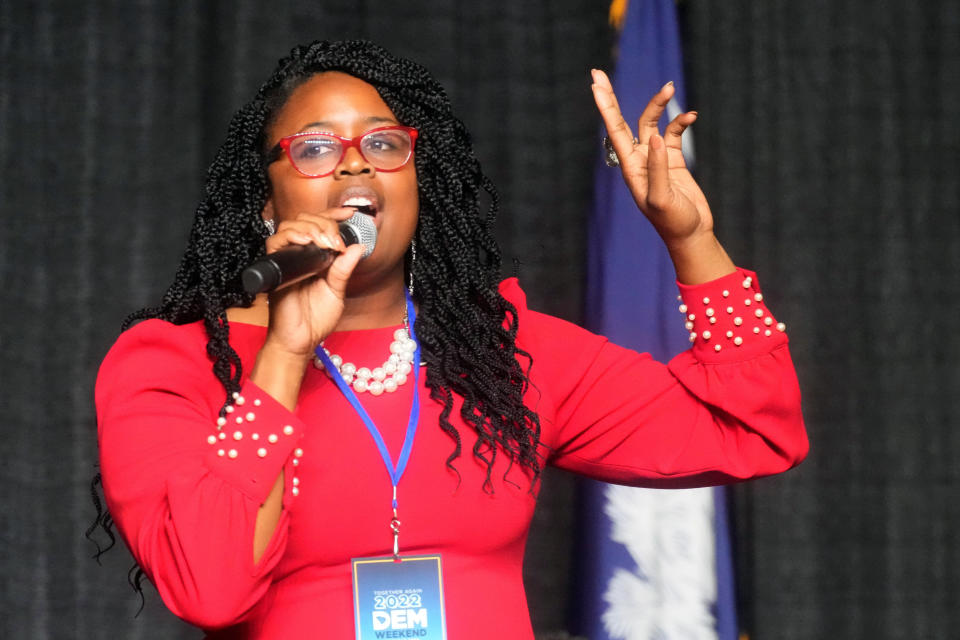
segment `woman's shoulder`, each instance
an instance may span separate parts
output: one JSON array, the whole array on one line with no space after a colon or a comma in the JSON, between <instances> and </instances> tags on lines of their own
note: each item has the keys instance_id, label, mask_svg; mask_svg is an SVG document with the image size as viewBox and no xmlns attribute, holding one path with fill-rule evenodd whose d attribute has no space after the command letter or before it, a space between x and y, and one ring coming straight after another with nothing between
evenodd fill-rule
<instances>
[{"instance_id":1,"label":"woman's shoulder","mask_svg":"<svg viewBox=\"0 0 960 640\"><path fill-rule=\"evenodd\" d=\"M158 374L182 373L194 370L197 364L208 363L206 351L207 337L202 321L177 325L161 319L147 319L122 332L106 354L98 374L98 386L118 384ZM203 368L210 368L207 364Z\"/></svg>"}]
</instances>

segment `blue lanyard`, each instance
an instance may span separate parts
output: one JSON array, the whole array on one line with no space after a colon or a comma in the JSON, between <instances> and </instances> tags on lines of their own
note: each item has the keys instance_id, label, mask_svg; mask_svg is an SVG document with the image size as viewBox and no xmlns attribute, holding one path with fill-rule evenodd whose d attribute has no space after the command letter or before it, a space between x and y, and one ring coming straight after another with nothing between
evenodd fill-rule
<instances>
[{"instance_id":1,"label":"blue lanyard","mask_svg":"<svg viewBox=\"0 0 960 640\"><path fill-rule=\"evenodd\" d=\"M405 291L409 335L417 344L414 354L412 365L413 383L414 387L412 404L405 437L397 464L393 464L388 450L380 432L349 385L345 382L325 351L322 345L317 347L315 352L342 393L354 409L375 441L391 481L393 490L392 499L393 518L390 525L394 535L393 549L395 558L399 558L398 538L400 522L397 518L397 487L408 463L419 419L420 409L418 381L421 358L421 349L414 330L415 318L415 309L409 293Z\"/></svg>"}]
</instances>

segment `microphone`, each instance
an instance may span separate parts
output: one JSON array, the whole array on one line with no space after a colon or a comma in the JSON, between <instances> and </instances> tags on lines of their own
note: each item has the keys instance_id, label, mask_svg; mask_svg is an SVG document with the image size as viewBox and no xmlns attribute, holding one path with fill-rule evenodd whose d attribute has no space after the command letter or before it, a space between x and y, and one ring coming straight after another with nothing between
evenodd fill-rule
<instances>
[{"instance_id":1,"label":"microphone","mask_svg":"<svg viewBox=\"0 0 960 640\"><path fill-rule=\"evenodd\" d=\"M241 275L242 283L245 291L250 294L272 291L294 283L307 277L324 272L340 252L310 244L289 246L259 259L244 269ZM377 230L371 217L360 211L366 207L358 207L358 211L349 219L339 223L339 233L346 245L365 244L365 249L362 258L366 258L373 252L377 237Z\"/></svg>"}]
</instances>

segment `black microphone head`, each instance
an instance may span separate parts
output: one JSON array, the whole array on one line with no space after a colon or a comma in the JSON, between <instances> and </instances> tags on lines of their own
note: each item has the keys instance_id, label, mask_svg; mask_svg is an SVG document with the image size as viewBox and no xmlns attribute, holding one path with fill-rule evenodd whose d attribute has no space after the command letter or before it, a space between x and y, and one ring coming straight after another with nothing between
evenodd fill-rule
<instances>
[{"instance_id":1,"label":"black microphone head","mask_svg":"<svg viewBox=\"0 0 960 640\"><path fill-rule=\"evenodd\" d=\"M374 250L377 238L377 230L372 217L357 210L349 219L340 223L339 226L341 236L347 245L356 244L363 244L365 248L362 258L368 257Z\"/></svg>"}]
</instances>

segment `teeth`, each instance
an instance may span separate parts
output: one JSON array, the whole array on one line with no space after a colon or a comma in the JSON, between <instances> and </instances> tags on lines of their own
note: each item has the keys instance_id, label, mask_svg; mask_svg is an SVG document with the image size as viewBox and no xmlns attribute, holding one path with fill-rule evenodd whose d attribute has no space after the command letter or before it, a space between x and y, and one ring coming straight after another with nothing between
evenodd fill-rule
<instances>
[{"instance_id":1,"label":"teeth","mask_svg":"<svg viewBox=\"0 0 960 640\"><path fill-rule=\"evenodd\" d=\"M369 198L361 197L352 197L344 202L342 206L372 206L373 202Z\"/></svg>"}]
</instances>

